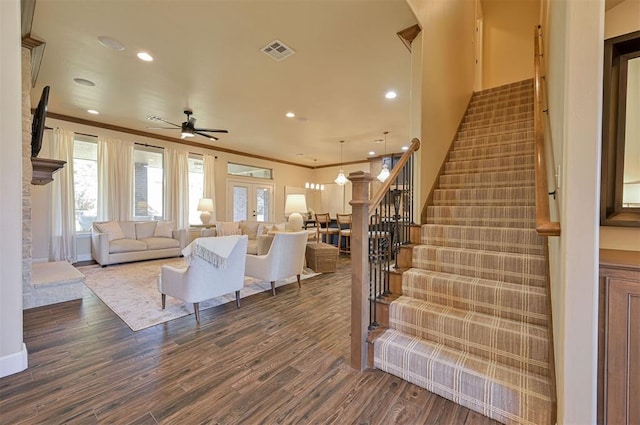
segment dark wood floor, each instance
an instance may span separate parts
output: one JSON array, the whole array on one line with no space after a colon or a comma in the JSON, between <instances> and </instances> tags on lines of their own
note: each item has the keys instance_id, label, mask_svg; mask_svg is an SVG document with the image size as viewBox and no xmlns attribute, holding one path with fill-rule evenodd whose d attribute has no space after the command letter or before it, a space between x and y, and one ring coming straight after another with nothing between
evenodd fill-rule
<instances>
[{"instance_id":1,"label":"dark wood floor","mask_svg":"<svg viewBox=\"0 0 640 425\"><path fill-rule=\"evenodd\" d=\"M201 323L197 325L192 315L139 331L135 333L96 297L29 310L24 313L24 338L29 354L29 370L0 379L0 424L7 424L105 424L309 424L316 423L347 424L418 424L487 425L495 422L395 377L377 370L359 372L349 368L349 261L341 257L338 271L304 281L301 291L293 284L280 288L275 298L266 293L242 299L242 306L238 311L232 303L202 311Z\"/></svg>"}]
</instances>

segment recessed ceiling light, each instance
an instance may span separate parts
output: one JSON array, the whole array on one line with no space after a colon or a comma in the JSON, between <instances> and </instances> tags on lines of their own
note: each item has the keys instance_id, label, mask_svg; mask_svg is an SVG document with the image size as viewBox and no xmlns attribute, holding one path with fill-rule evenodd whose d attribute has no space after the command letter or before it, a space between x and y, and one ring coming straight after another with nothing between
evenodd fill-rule
<instances>
[{"instance_id":1,"label":"recessed ceiling light","mask_svg":"<svg viewBox=\"0 0 640 425\"><path fill-rule=\"evenodd\" d=\"M121 51L125 50L125 48L123 44L117 40L111 37L107 36L100 36L99 35L98 40L104 47L119 51Z\"/></svg>"},{"instance_id":2,"label":"recessed ceiling light","mask_svg":"<svg viewBox=\"0 0 640 425\"><path fill-rule=\"evenodd\" d=\"M96 110L90 109L88 110L87 111L87 112L94 115L98 115L100 113Z\"/></svg>"},{"instance_id":3,"label":"recessed ceiling light","mask_svg":"<svg viewBox=\"0 0 640 425\"><path fill-rule=\"evenodd\" d=\"M153 61L153 58L149 53L145 52L139 52L138 54L137 52L137 57L142 60L146 62L150 62Z\"/></svg>"},{"instance_id":4,"label":"recessed ceiling light","mask_svg":"<svg viewBox=\"0 0 640 425\"><path fill-rule=\"evenodd\" d=\"M402 146L402 151L406 151L410 148L408 146Z\"/></svg>"},{"instance_id":5,"label":"recessed ceiling light","mask_svg":"<svg viewBox=\"0 0 640 425\"><path fill-rule=\"evenodd\" d=\"M95 86L95 84L94 82L87 79L81 78L74 78L73 81L80 85L87 86Z\"/></svg>"},{"instance_id":6,"label":"recessed ceiling light","mask_svg":"<svg viewBox=\"0 0 640 425\"><path fill-rule=\"evenodd\" d=\"M291 112L287 112L285 115L287 116L285 117L291 118L295 117L295 113Z\"/></svg>"},{"instance_id":7,"label":"recessed ceiling light","mask_svg":"<svg viewBox=\"0 0 640 425\"><path fill-rule=\"evenodd\" d=\"M374 151L370 151L367 153L371 156L375 155L375 152Z\"/></svg>"},{"instance_id":8,"label":"recessed ceiling light","mask_svg":"<svg viewBox=\"0 0 640 425\"><path fill-rule=\"evenodd\" d=\"M385 98L390 99L395 99L397 97L397 93L394 91L389 91L385 94Z\"/></svg>"}]
</instances>

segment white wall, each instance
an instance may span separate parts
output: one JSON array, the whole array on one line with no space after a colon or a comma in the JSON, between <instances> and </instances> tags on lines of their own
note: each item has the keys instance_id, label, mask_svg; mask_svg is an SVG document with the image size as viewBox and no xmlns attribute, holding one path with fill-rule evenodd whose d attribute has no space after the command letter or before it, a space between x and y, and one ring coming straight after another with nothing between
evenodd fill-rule
<instances>
[{"instance_id":1,"label":"white wall","mask_svg":"<svg viewBox=\"0 0 640 425\"><path fill-rule=\"evenodd\" d=\"M472 94L474 82L474 48L475 2L466 0L435 0L429 1L407 0L422 28L422 84L421 147L419 151L420 182L416 202L423 206L441 167Z\"/></svg>"},{"instance_id":2,"label":"white wall","mask_svg":"<svg viewBox=\"0 0 640 425\"><path fill-rule=\"evenodd\" d=\"M0 198L2 202L0 209L0 233L2 237L0 244L0 378L27 369L27 352L23 340L22 297L22 195L21 187L22 177L22 120L20 22L20 2L16 0L1 0L0 5L0 57L2 57L2 72L0 72L0 139L2 143L2 155L0 155L0 179L4 182L0 186Z\"/></svg>"},{"instance_id":3,"label":"white wall","mask_svg":"<svg viewBox=\"0 0 640 425\"><path fill-rule=\"evenodd\" d=\"M604 19L604 1L577 2L550 2L549 6L549 22L545 34L549 37L548 72L550 115L557 162L562 164L562 195L560 209L562 236L550 242L550 254L552 261L559 261L559 269L552 276L552 294L558 401L558 424L591 424L596 422L597 369L598 237L600 176L601 114Z\"/></svg>"},{"instance_id":4,"label":"white wall","mask_svg":"<svg viewBox=\"0 0 640 425\"><path fill-rule=\"evenodd\" d=\"M636 0L628 0L605 12L605 39L610 38L640 30L640 1ZM602 226L600 229L600 248L605 249L614 249L621 250L640 251L640 228L607 226Z\"/></svg>"},{"instance_id":5,"label":"white wall","mask_svg":"<svg viewBox=\"0 0 640 425\"><path fill-rule=\"evenodd\" d=\"M539 25L540 5L540 0L483 0L482 4L483 22L483 89L487 89L533 77L533 36L534 26Z\"/></svg>"}]
</instances>

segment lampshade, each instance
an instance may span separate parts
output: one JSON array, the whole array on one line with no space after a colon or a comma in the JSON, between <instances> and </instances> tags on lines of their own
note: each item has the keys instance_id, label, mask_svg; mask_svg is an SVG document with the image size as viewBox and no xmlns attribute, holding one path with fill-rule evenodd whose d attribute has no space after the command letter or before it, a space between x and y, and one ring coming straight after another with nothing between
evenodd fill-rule
<instances>
[{"instance_id":1,"label":"lampshade","mask_svg":"<svg viewBox=\"0 0 640 425\"><path fill-rule=\"evenodd\" d=\"M335 183L336 183L341 186L345 185L347 182L348 181L344 173L343 169L340 169L339 173L336 179L335 178Z\"/></svg>"},{"instance_id":2,"label":"lampshade","mask_svg":"<svg viewBox=\"0 0 640 425\"><path fill-rule=\"evenodd\" d=\"M306 198L304 194L289 194L286 199L285 206L285 215L289 215L288 223L291 230L301 230L303 226L304 222L301 213L306 213L307 211Z\"/></svg>"},{"instance_id":3,"label":"lampshade","mask_svg":"<svg viewBox=\"0 0 640 425\"><path fill-rule=\"evenodd\" d=\"M215 210L214 209L213 200L209 198L200 198L197 208L197 211L201 211L200 218L203 225L207 225L210 221L212 216L211 211Z\"/></svg>"},{"instance_id":4,"label":"lampshade","mask_svg":"<svg viewBox=\"0 0 640 425\"><path fill-rule=\"evenodd\" d=\"M377 177L377 178L380 182L384 182L389 177L390 173L388 167L386 163L384 163L381 171Z\"/></svg>"},{"instance_id":5,"label":"lampshade","mask_svg":"<svg viewBox=\"0 0 640 425\"><path fill-rule=\"evenodd\" d=\"M209 212L214 210L213 201L212 199L208 198L204 198L200 199L197 207L197 211L209 211Z\"/></svg>"}]
</instances>

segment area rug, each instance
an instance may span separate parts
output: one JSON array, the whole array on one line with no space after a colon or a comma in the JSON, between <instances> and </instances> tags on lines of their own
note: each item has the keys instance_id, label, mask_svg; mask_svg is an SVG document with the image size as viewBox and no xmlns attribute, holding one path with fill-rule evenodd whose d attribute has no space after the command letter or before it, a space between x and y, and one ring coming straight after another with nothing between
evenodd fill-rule
<instances>
[{"instance_id":1,"label":"area rug","mask_svg":"<svg viewBox=\"0 0 640 425\"><path fill-rule=\"evenodd\" d=\"M134 331L149 327L193 313L193 305L168 296L165 309L161 309L161 296L157 287L157 277L163 264L167 264L178 267L184 266L184 261L180 257L166 260L159 260L113 265L103 268L98 265L80 267L79 270L86 276L85 285L98 297ZM258 293L271 290L270 282L265 282L245 276L244 288L239 292L242 298ZM235 302L235 293L200 302L200 311L229 302ZM296 282L296 276L275 283L277 287ZM307 279L319 274L308 269L301 275L301 279Z\"/></svg>"}]
</instances>

